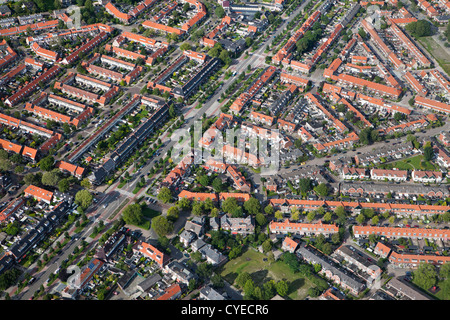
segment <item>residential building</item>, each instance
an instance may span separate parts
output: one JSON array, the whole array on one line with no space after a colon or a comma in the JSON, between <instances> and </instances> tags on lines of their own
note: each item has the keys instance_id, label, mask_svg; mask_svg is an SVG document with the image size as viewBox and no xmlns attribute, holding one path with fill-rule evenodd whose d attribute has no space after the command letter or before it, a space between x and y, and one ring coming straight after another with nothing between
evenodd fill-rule
<instances>
[{"instance_id":1,"label":"residential building","mask_svg":"<svg viewBox=\"0 0 450 320\"><path fill-rule=\"evenodd\" d=\"M145 257L150 259L154 261L160 268L164 268L168 261L169 260L167 256L152 245L148 243L141 241L140 241L133 247L133 251L142 253Z\"/></svg>"},{"instance_id":2,"label":"residential building","mask_svg":"<svg viewBox=\"0 0 450 320\"><path fill-rule=\"evenodd\" d=\"M399 182L400 181L406 181L408 176L408 171L406 170L395 170L375 169L371 169L370 172L371 179L376 180L386 180Z\"/></svg>"},{"instance_id":3,"label":"residential building","mask_svg":"<svg viewBox=\"0 0 450 320\"><path fill-rule=\"evenodd\" d=\"M356 296L366 288L365 284L360 280L356 277L343 271L338 265L326 256L322 254L308 246L301 245L297 250L296 253L299 258L309 263L314 265L319 264L321 267L320 274L322 274L330 280L340 286L345 290L348 289L350 293Z\"/></svg>"},{"instance_id":4,"label":"residential building","mask_svg":"<svg viewBox=\"0 0 450 320\"><path fill-rule=\"evenodd\" d=\"M244 218L233 218L227 215L223 215L220 219L220 227L224 230L231 231L232 234L240 234L245 236L254 233L255 227L255 223L253 217L250 215Z\"/></svg>"},{"instance_id":5,"label":"residential building","mask_svg":"<svg viewBox=\"0 0 450 320\"><path fill-rule=\"evenodd\" d=\"M450 230L446 229L421 228L395 227L362 226L361 226L357 225L353 226L354 238L365 238L372 234L388 239L392 239L407 238L419 240L423 239L427 239L435 241L440 241L438 240L446 241L450 240Z\"/></svg>"},{"instance_id":6,"label":"residential building","mask_svg":"<svg viewBox=\"0 0 450 320\"><path fill-rule=\"evenodd\" d=\"M339 228L333 224L324 224L320 221L317 223L302 223L292 222L287 219L283 220L285 221L280 222L273 220L269 223L269 229L271 233L283 235L289 233L304 236L302 235L309 236L322 234L326 237L328 237L335 233L339 232Z\"/></svg>"},{"instance_id":7,"label":"residential building","mask_svg":"<svg viewBox=\"0 0 450 320\"><path fill-rule=\"evenodd\" d=\"M288 252L293 253L294 253L298 246L299 246L299 242L296 241L291 238L286 236L283 241L282 244L281 249Z\"/></svg>"},{"instance_id":8,"label":"residential building","mask_svg":"<svg viewBox=\"0 0 450 320\"><path fill-rule=\"evenodd\" d=\"M197 277L195 273L194 273L182 264L179 262L175 260L174 260L170 262L163 268L163 273L166 274L176 281L183 284L188 285L191 279L196 279Z\"/></svg>"},{"instance_id":9,"label":"residential building","mask_svg":"<svg viewBox=\"0 0 450 320\"><path fill-rule=\"evenodd\" d=\"M438 183L442 182L443 178L443 173L439 171L423 171L413 170L411 174L412 179L414 182L431 183Z\"/></svg>"},{"instance_id":10,"label":"residential building","mask_svg":"<svg viewBox=\"0 0 450 320\"><path fill-rule=\"evenodd\" d=\"M44 189L33 185L29 185L24 191L26 197L32 197L37 200L45 202L49 204L52 202L53 198L53 192L48 191Z\"/></svg>"},{"instance_id":11,"label":"residential building","mask_svg":"<svg viewBox=\"0 0 450 320\"><path fill-rule=\"evenodd\" d=\"M414 287L409 284L405 281L397 277L394 277L386 283L385 288L386 286L386 292L395 298L399 300L408 300L412 301L417 300L432 300Z\"/></svg>"}]
</instances>

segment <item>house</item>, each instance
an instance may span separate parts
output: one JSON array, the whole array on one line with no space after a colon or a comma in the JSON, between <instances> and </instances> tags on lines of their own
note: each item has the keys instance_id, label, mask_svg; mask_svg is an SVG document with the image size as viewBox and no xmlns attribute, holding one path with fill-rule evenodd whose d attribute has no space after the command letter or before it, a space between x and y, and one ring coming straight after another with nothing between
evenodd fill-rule
<instances>
[{"instance_id":1,"label":"house","mask_svg":"<svg viewBox=\"0 0 450 320\"><path fill-rule=\"evenodd\" d=\"M219 199L221 203L227 199L230 198L234 198L236 199L238 204L242 205L251 198L251 195L247 193L235 193L232 192L228 193L219 193Z\"/></svg>"},{"instance_id":2,"label":"house","mask_svg":"<svg viewBox=\"0 0 450 320\"><path fill-rule=\"evenodd\" d=\"M11 15L11 11L7 5L0 5L0 16L5 17L5 16L9 16Z\"/></svg>"},{"instance_id":3,"label":"house","mask_svg":"<svg viewBox=\"0 0 450 320\"><path fill-rule=\"evenodd\" d=\"M214 266L220 265L227 261L228 259L226 255L222 254L219 250L215 249L212 245L208 244L203 245L198 251L202 254L202 258L207 260L206 261L206 262Z\"/></svg>"},{"instance_id":4,"label":"house","mask_svg":"<svg viewBox=\"0 0 450 320\"><path fill-rule=\"evenodd\" d=\"M172 279L178 282L183 284L188 285L190 280L192 279L196 279L197 277L195 273L194 273L182 264L175 260L167 264L163 269L163 273L166 274Z\"/></svg>"},{"instance_id":5,"label":"house","mask_svg":"<svg viewBox=\"0 0 450 320\"><path fill-rule=\"evenodd\" d=\"M26 203L23 197L22 197L11 200L8 204L0 213L0 223L6 220L13 214L23 207L22 206Z\"/></svg>"},{"instance_id":6,"label":"house","mask_svg":"<svg viewBox=\"0 0 450 320\"><path fill-rule=\"evenodd\" d=\"M447 147L450 146L450 133L445 131L439 134L439 139L442 143L443 145Z\"/></svg>"},{"instance_id":7,"label":"house","mask_svg":"<svg viewBox=\"0 0 450 320\"><path fill-rule=\"evenodd\" d=\"M191 220L187 221L184 228L187 231L191 232L197 236L197 237L201 237L203 235L205 228L205 217L195 217Z\"/></svg>"},{"instance_id":8,"label":"house","mask_svg":"<svg viewBox=\"0 0 450 320\"><path fill-rule=\"evenodd\" d=\"M395 181L397 182L402 181L406 181L408 176L408 171L406 170L395 170L375 169L371 169L370 171L370 175L371 179L376 180L384 180L386 179L390 181Z\"/></svg>"},{"instance_id":9,"label":"house","mask_svg":"<svg viewBox=\"0 0 450 320\"><path fill-rule=\"evenodd\" d=\"M133 252L138 252L144 255L145 257L150 259L157 263L157 264L160 268L164 268L168 260L168 258L166 255L150 244L142 241L139 241L133 248Z\"/></svg>"},{"instance_id":10,"label":"house","mask_svg":"<svg viewBox=\"0 0 450 320\"><path fill-rule=\"evenodd\" d=\"M355 196L379 196L386 197L389 193L397 197L411 198L419 196L419 195L432 198L444 198L450 195L448 187L443 185L432 185L410 184L379 183L369 184L361 182L357 182L349 183L344 181L341 184L340 190L343 194Z\"/></svg>"},{"instance_id":11,"label":"house","mask_svg":"<svg viewBox=\"0 0 450 320\"><path fill-rule=\"evenodd\" d=\"M228 165L220 161L217 161L211 158L209 158L205 163L203 166L205 169L210 170L217 173L224 173L226 170L228 166Z\"/></svg>"},{"instance_id":12,"label":"house","mask_svg":"<svg viewBox=\"0 0 450 320\"><path fill-rule=\"evenodd\" d=\"M431 183L438 183L442 182L443 178L443 173L439 171L425 171L413 170L411 174L412 179L414 182Z\"/></svg>"},{"instance_id":13,"label":"house","mask_svg":"<svg viewBox=\"0 0 450 320\"><path fill-rule=\"evenodd\" d=\"M230 217L227 215L223 215L220 219L220 225L221 229L229 231L233 234L240 234L245 236L246 235L254 233L255 228L255 224L254 220L252 216L248 216L244 218L234 218Z\"/></svg>"},{"instance_id":14,"label":"house","mask_svg":"<svg viewBox=\"0 0 450 320\"><path fill-rule=\"evenodd\" d=\"M324 224L320 221L317 223L297 223L289 221L289 219L285 219L284 221L280 222L273 220L269 223L269 229L271 233L283 235L289 233L297 235L305 235L307 236L323 234L326 237L330 236L335 233L336 233L340 230L336 225L332 224Z\"/></svg>"},{"instance_id":15,"label":"house","mask_svg":"<svg viewBox=\"0 0 450 320\"><path fill-rule=\"evenodd\" d=\"M211 286L207 285L208 286L204 286L200 291L199 299L204 300L215 300L213 301L220 300L226 300L225 297L215 290Z\"/></svg>"},{"instance_id":16,"label":"house","mask_svg":"<svg viewBox=\"0 0 450 320\"><path fill-rule=\"evenodd\" d=\"M414 287L399 278L394 277L390 281L385 284L386 292L395 298L399 300L410 300L408 301L415 300L431 300L429 296L424 295L421 291L419 291Z\"/></svg>"},{"instance_id":17,"label":"house","mask_svg":"<svg viewBox=\"0 0 450 320\"><path fill-rule=\"evenodd\" d=\"M450 104L427 98L420 96L416 96L415 99L415 105L425 108L427 108L440 112L449 113L450 111Z\"/></svg>"},{"instance_id":18,"label":"house","mask_svg":"<svg viewBox=\"0 0 450 320\"><path fill-rule=\"evenodd\" d=\"M344 166L340 171L342 178L347 180L360 179L368 179L371 177L367 173L366 169L360 168L356 168L345 166Z\"/></svg>"},{"instance_id":19,"label":"house","mask_svg":"<svg viewBox=\"0 0 450 320\"><path fill-rule=\"evenodd\" d=\"M381 236L387 239L391 239L408 238L416 240L427 239L435 241L446 241L450 240L450 230L446 229L426 228L389 227L367 226L362 226L356 225L352 227L355 238L365 238L372 234L377 236Z\"/></svg>"},{"instance_id":20,"label":"house","mask_svg":"<svg viewBox=\"0 0 450 320\"><path fill-rule=\"evenodd\" d=\"M220 219L217 217L213 217L209 218L209 225L211 230L218 231L220 227Z\"/></svg>"},{"instance_id":21,"label":"house","mask_svg":"<svg viewBox=\"0 0 450 320\"><path fill-rule=\"evenodd\" d=\"M53 197L53 192L48 191L44 189L33 185L29 185L25 190L25 196L28 197L32 197L38 201L42 201L48 204L52 203Z\"/></svg>"},{"instance_id":22,"label":"house","mask_svg":"<svg viewBox=\"0 0 450 320\"><path fill-rule=\"evenodd\" d=\"M58 161L55 165L55 167L60 169L63 172L67 172L74 176L75 177L80 179L82 178L85 171L85 170L83 167L71 164L71 163L61 160L62 161Z\"/></svg>"},{"instance_id":23,"label":"house","mask_svg":"<svg viewBox=\"0 0 450 320\"><path fill-rule=\"evenodd\" d=\"M345 290L348 289L350 293L356 296L364 290L366 286L362 281L348 273L343 271L336 263L326 256L308 246L301 245L296 251L296 255L301 259L311 264L315 265L317 264L321 266L320 274L324 275L325 277L339 285Z\"/></svg>"},{"instance_id":24,"label":"house","mask_svg":"<svg viewBox=\"0 0 450 320\"><path fill-rule=\"evenodd\" d=\"M436 159L437 164L445 168L449 168L450 166L450 157L447 152L444 149L437 146L435 148L434 146L434 151Z\"/></svg>"},{"instance_id":25,"label":"house","mask_svg":"<svg viewBox=\"0 0 450 320\"><path fill-rule=\"evenodd\" d=\"M297 248L299 244L298 242L289 237L285 237L282 243L281 249L285 251L287 251L291 253L294 253Z\"/></svg>"},{"instance_id":26,"label":"house","mask_svg":"<svg viewBox=\"0 0 450 320\"><path fill-rule=\"evenodd\" d=\"M429 254L417 254L401 253L392 251L388 259L391 264L397 267L402 268L418 268L421 263L425 263L432 264L438 266L450 262L450 258L449 256Z\"/></svg>"},{"instance_id":27,"label":"house","mask_svg":"<svg viewBox=\"0 0 450 320\"><path fill-rule=\"evenodd\" d=\"M303 211L309 211L316 210L321 207L327 208L330 210L334 210L342 205L346 211L350 211L355 214L359 214L361 209L372 209L376 212L381 213L388 211L392 214L400 216L409 216L418 217L431 216L435 214L439 215L447 212L450 210L450 206L438 205L433 205L394 203L389 203L349 201L307 200L289 199L272 199L269 200L269 204L276 210L280 210L284 213L291 212L293 208ZM422 190L417 190L419 186L413 184L411 192L418 194L427 194L422 192ZM282 228L286 226L281 223L279 230L290 232L291 228ZM386 193L386 185L381 185L381 187ZM371 184L361 184L365 187L372 186ZM391 186L397 186L395 183ZM355 184L354 182L348 185ZM372 184L375 186L379 184Z\"/></svg>"},{"instance_id":28,"label":"house","mask_svg":"<svg viewBox=\"0 0 450 320\"><path fill-rule=\"evenodd\" d=\"M263 114L258 112L252 111L249 116L250 119L255 122L260 123L267 124L265 125L272 126L274 123L274 117Z\"/></svg>"},{"instance_id":29,"label":"house","mask_svg":"<svg viewBox=\"0 0 450 320\"><path fill-rule=\"evenodd\" d=\"M93 277L100 269L104 264L104 262L96 258L93 258L84 268L81 272L79 280L79 285L75 284L75 287L80 290L83 290Z\"/></svg>"},{"instance_id":30,"label":"house","mask_svg":"<svg viewBox=\"0 0 450 320\"><path fill-rule=\"evenodd\" d=\"M206 242L202 239L198 239L194 241L191 244L191 249L195 252L199 251L201 247L202 248L205 244L206 246Z\"/></svg>"},{"instance_id":31,"label":"house","mask_svg":"<svg viewBox=\"0 0 450 320\"><path fill-rule=\"evenodd\" d=\"M181 288L179 284L173 284L165 290L164 294L155 299L158 300L175 300L181 296L182 292Z\"/></svg>"},{"instance_id":32,"label":"house","mask_svg":"<svg viewBox=\"0 0 450 320\"><path fill-rule=\"evenodd\" d=\"M195 233L192 232L187 230L183 230L179 237L179 241L185 246L183 247L188 247L190 244L196 237Z\"/></svg>"},{"instance_id":33,"label":"house","mask_svg":"<svg viewBox=\"0 0 450 320\"><path fill-rule=\"evenodd\" d=\"M157 273L154 274L148 277L137 285L137 289L143 292L147 292L157 283L162 280L162 277Z\"/></svg>"},{"instance_id":34,"label":"house","mask_svg":"<svg viewBox=\"0 0 450 320\"><path fill-rule=\"evenodd\" d=\"M186 190L182 190L178 195L178 199L187 198L188 200L195 201L199 201L203 202L207 199L211 199L212 201L217 203L218 201L218 195L214 193L207 193L191 192Z\"/></svg>"},{"instance_id":35,"label":"house","mask_svg":"<svg viewBox=\"0 0 450 320\"><path fill-rule=\"evenodd\" d=\"M376 265L376 261L361 251L357 249L351 245L342 245L333 253L333 257L337 258L338 260L342 261L341 259L347 262L347 268L358 272L369 284L371 283L380 276L382 272L381 268Z\"/></svg>"},{"instance_id":36,"label":"house","mask_svg":"<svg viewBox=\"0 0 450 320\"><path fill-rule=\"evenodd\" d=\"M384 244L380 242L378 242L375 247L374 249L374 253L378 255L383 258L387 258L389 255L391 251L391 248L390 248Z\"/></svg>"}]
</instances>

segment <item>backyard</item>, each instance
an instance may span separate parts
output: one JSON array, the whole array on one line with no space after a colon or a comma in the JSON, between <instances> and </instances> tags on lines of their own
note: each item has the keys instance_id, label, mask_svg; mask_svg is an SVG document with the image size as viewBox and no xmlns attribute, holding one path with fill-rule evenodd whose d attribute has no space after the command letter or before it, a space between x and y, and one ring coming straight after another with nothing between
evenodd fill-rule
<instances>
[{"instance_id":1,"label":"backyard","mask_svg":"<svg viewBox=\"0 0 450 320\"><path fill-rule=\"evenodd\" d=\"M392 168L397 168L400 170L429 170L434 171L438 170L434 164L428 161L425 161L423 155L420 155L406 159L401 160L394 163L392 163Z\"/></svg>"},{"instance_id":2,"label":"backyard","mask_svg":"<svg viewBox=\"0 0 450 320\"><path fill-rule=\"evenodd\" d=\"M287 298L293 300L302 300L308 295L307 292L309 288L315 286L307 279L302 277L298 273L294 274L286 264L282 261L270 262L265 254L261 253L249 248L239 257L230 261L224 265L221 271L221 276L230 283L233 284L239 273L248 272L251 276L255 283L261 285L270 280L278 281L283 280L287 281L289 284L289 289Z\"/></svg>"}]
</instances>

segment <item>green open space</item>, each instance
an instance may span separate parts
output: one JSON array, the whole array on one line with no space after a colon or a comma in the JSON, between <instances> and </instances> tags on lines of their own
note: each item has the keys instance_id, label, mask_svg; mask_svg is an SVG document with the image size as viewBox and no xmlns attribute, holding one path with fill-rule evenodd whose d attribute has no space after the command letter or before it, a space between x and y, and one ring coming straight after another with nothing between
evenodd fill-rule
<instances>
[{"instance_id":1,"label":"green open space","mask_svg":"<svg viewBox=\"0 0 450 320\"><path fill-rule=\"evenodd\" d=\"M287 298L294 300L301 300L308 296L307 295L308 288L315 287L310 281L297 273L293 273L285 263L279 260L271 263L265 254L259 252L252 249L247 249L242 255L237 258L230 261L223 266L220 273L223 278L230 283L233 284L238 275L243 272L248 272L251 276L255 284L261 285L270 280L278 281L283 280L287 281L289 284L289 292Z\"/></svg>"},{"instance_id":2,"label":"green open space","mask_svg":"<svg viewBox=\"0 0 450 320\"><path fill-rule=\"evenodd\" d=\"M406 159L401 160L394 163L392 165L393 168L397 168L401 170L427 170L434 171L438 170L434 164L430 162L425 160L423 155L420 155Z\"/></svg>"},{"instance_id":3,"label":"green open space","mask_svg":"<svg viewBox=\"0 0 450 320\"><path fill-rule=\"evenodd\" d=\"M450 77L450 54L448 50L449 49L444 48L438 43L430 36L426 37L423 37L419 38L419 41L433 57L439 64Z\"/></svg>"}]
</instances>

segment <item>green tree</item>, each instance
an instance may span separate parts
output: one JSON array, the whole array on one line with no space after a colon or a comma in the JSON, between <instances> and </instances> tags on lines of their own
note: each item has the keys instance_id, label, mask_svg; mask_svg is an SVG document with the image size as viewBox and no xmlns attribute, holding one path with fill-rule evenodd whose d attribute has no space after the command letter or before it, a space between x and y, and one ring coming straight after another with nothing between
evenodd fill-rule
<instances>
[{"instance_id":1,"label":"green tree","mask_svg":"<svg viewBox=\"0 0 450 320\"><path fill-rule=\"evenodd\" d=\"M200 216L204 214L203 202L197 202L192 205L192 214L195 216Z\"/></svg>"},{"instance_id":2,"label":"green tree","mask_svg":"<svg viewBox=\"0 0 450 320\"><path fill-rule=\"evenodd\" d=\"M4 171L8 171L11 170L12 166L12 164L10 160L6 159L0 159L0 170Z\"/></svg>"},{"instance_id":3,"label":"green tree","mask_svg":"<svg viewBox=\"0 0 450 320\"><path fill-rule=\"evenodd\" d=\"M440 268L439 272L439 276L444 279L450 279L450 263L446 262L448 263L443 264Z\"/></svg>"},{"instance_id":4,"label":"green tree","mask_svg":"<svg viewBox=\"0 0 450 320\"><path fill-rule=\"evenodd\" d=\"M213 187L214 191L220 193L218 192L223 192L225 189L224 184L223 186L222 180L218 177L217 177L213 179L211 186Z\"/></svg>"},{"instance_id":5,"label":"green tree","mask_svg":"<svg viewBox=\"0 0 450 320\"><path fill-rule=\"evenodd\" d=\"M67 179L63 179L58 182L58 189L59 191L64 193L68 191L70 188L69 180Z\"/></svg>"},{"instance_id":6,"label":"green tree","mask_svg":"<svg viewBox=\"0 0 450 320\"><path fill-rule=\"evenodd\" d=\"M218 5L215 10L215 12L214 10L216 16L221 19L225 17L225 12L222 6Z\"/></svg>"},{"instance_id":7,"label":"green tree","mask_svg":"<svg viewBox=\"0 0 450 320\"><path fill-rule=\"evenodd\" d=\"M261 212L261 206L259 200L253 197L250 198L250 199L244 202L244 208L249 214L254 215Z\"/></svg>"},{"instance_id":8,"label":"green tree","mask_svg":"<svg viewBox=\"0 0 450 320\"><path fill-rule=\"evenodd\" d=\"M356 218L356 221L360 224L364 223L364 222L366 218L364 215L365 214L360 213Z\"/></svg>"},{"instance_id":9,"label":"green tree","mask_svg":"<svg viewBox=\"0 0 450 320\"><path fill-rule=\"evenodd\" d=\"M272 215L274 213L274 209L272 205L268 204L270 205L267 205L264 209L265 213L268 215Z\"/></svg>"},{"instance_id":10,"label":"green tree","mask_svg":"<svg viewBox=\"0 0 450 320\"><path fill-rule=\"evenodd\" d=\"M42 174L41 182L43 185L50 186L54 186L54 187L58 186L60 179L59 173L55 171L50 171L52 172L44 172L43 176Z\"/></svg>"},{"instance_id":11,"label":"green tree","mask_svg":"<svg viewBox=\"0 0 450 320\"><path fill-rule=\"evenodd\" d=\"M299 181L299 185L301 193L306 193L310 191L312 186L310 178L301 178Z\"/></svg>"},{"instance_id":12,"label":"green tree","mask_svg":"<svg viewBox=\"0 0 450 320\"><path fill-rule=\"evenodd\" d=\"M92 204L93 199L93 195L87 190L81 190L77 192L75 196L75 201L81 208L85 210L86 209Z\"/></svg>"},{"instance_id":13,"label":"green tree","mask_svg":"<svg viewBox=\"0 0 450 320\"><path fill-rule=\"evenodd\" d=\"M424 148L424 159L427 161L431 161L433 159L434 153L433 149L430 145L426 145Z\"/></svg>"},{"instance_id":14,"label":"green tree","mask_svg":"<svg viewBox=\"0 0 450 320\"><path fill-rule=\"evenodd\" d=\"M257 213L255 217L256 223L260 226L262 226L266 224L267 222L267 220L265 216L261 213Z\"/></svg>"},{"instance_id":15,"label":"green tree","mask_svg":"<svg viewBox=\"0 0 450 320\"><path fill-rule=\"evenodd\" d=\"M279 211L276 211L274 215L275 219L279 220L283 219L283 214L282 212L278 210Z\"/></svg>"},{"instance_id":16,"label":"green tree","mask_svg":"<svg viewBox=\"0 0 450 320\"><path fill-rule=\"evenodd\" d=\"M272 250L273 243L272 242L270 239L265 240L262 244L262 248L264 253L266 253L270 251L271 250Z\"/></svg>"},{"instance_id":17,"label":"green tree","mask_svg":"<svg viewBox=\"0 0 450 320\"><path fill-rule=\"evenodd\" d=\"M322 182L314 188L314 191L320 196L328 196L329 192L328 187L325 183Z\"/></svg>"},{"instance_id":18,"label":"green tree","mask_svg":"<svg viewBox=\"0 0 450 320\"><path fill-rule=\"evenodd\" d=\"M167 203L172 201L172 194L170 189L166 187L162 187L159 192L157 196L158 200L160 200L164 203Z\"/></svg>"},{"instance_id":19,"label":"green tree","mask_svg":"<svg viewBox=\"0 0 450 320\"><path fill-rule=\"evenodd\" d=\"M167 218L172 221L176 221L178 219L179 215L179 210L177 206L171 206L167 211Z\"/></svg>"},{"instance_id":20,"label":"green tree","mask_svg":"<svg viewBox=\"0 0 450 320\"><path fill-rule=\"evenodd\" d=\"M332 217L332 216L331 212L326 212L324 216L323 217L323 221L327 222L331 221Z\"/></svg>"},{"instance_id":21,"label":"green tree","mask_svg":"<svg viewBox=\"0 0 450 320\"><path fill-rule=\"evenodd\" d=\"M5 160L3 159L8 159L9 155L7 151L3 149L0 149L0 159Z\"/></svg>"},{"instance_id":22,"label":"green tree","mask_svg":"<svg viewBox=\"0 0 450 320\"><path fill-rule=\"evenodd\" d=\"M237 287L243 288L246 283L248 280L252 280L250 274L247 272L243 272L239 274L238 275L235 280L235 283Z\"/></svg>"},{"instance_id":23,"label":"green tree","mask_svg":"<svg viewBox=\"0 0 450 320\"><path fill-rule=\"evenodd\" d=\"M137 204L132 204L127 206L124 210L122 216L123 220L128 224L135 225L140 225L142 222L144 218L143 217L142 209L140 205L136 203Z\"/></svg>"},{"instance_id":24,"label":"green tree","mask_svg":"<svg viewBox=\"0 0 450 320\"><path fill-rule=\"evenodd\" d=\"M226 65L230 65L231 63L231 58L228 51L226 50L222 50L219 55L220 56L218 56L221 61L222 59L222 62Z\"/></svg>"},{"instance_id":25,"label":"green tree","mask_svg":"<svg viewBox=\"0 0 450 320\"><path fill-rule=\"evenodd\" d=\"M222 277L218 274L214 274L211 278L211 282L214 288L223 288L225 284L225 283Z\"/></svg>"},{"instance_id":26,"label":"green tree","mask_svg":"<svg viewBox=\"0 0 450 320\"><path fill-rule=\"evenodd\" d=\"M372 217L371 221L372 225L377 225L379 222L379 217L377 216L373 216L375 217Z\"/></svg>"},{"instance_id":27,"label":"green tree","mask_svg":"<svg viewBox=\"0 0 450 320\"><path fill-rule=\"evenodd\" d=\"M313 221L316 215L317 214L313 211L309 211L311 212L308 212L307 217L307 219L309 222Z\"/></svg>"},{"instance_id":28,"label":"green tree","mask_svg":"<svg viewBox=\"0 0 450 320\"><path fill-rule=\"evenodd\" d=\"M433 31L432 30L432 24L427 20L425 20L421 19L414 22L412 22L406 25L405 29L409 32L411 33L417 38L428 36L432 35Z\"/></svg>"},{"instance_id":29,"label":"green tree","mask_svg":"<svg viewBox=\"0 0 450 320\"><path fill-rule=\"evenodd\" d=\"M168 220L165 216L161 216L154 217L152 220L152 225L151 223L152 228L158 235L159 236L165 236L169 234L173 231L173 223Z\"/></svg>"},{"instance_id":30,"label":"green tree","mask_svg":"<svg viewBox=\"0 0 450 320\"><path fill-rule=\"evenodd\" d=\"M413 282L417 285L425 290L429 289L436 284L437 280L437 273L435 268L433 265L425 263L420 263L418 268L413 273Z\"/></svg>"},{"instance_id":31,"label":"green tree","mask_svg":"<svg viewBox=\"0 0 450 320\"><path fill-rule=\"evenodd\" d=\"M222 202L222 206L221 207L223 211L230 214L236 211L240 207L237 202L237 199L233 197L229 197Z\"/></svg>"},{"instance_id":32,"label":"green tree","mask_svg":"<svg viewBox=\"0 0 450 320\"><path fill-rule=\"evenodd\" d=\"M287 282L283 280L276 282L276 290L279 295L283 297L284 296L286 296L288 292L289 286Z\"/></svg>"},{"instance_id":33,"label":"green tree","mask_svg":"<svg viewBox=\"0 0 450 320\"><path fill-rule=\"evenodd\" d=\"M178 200L178 205L181 210L187 210L191 208L191 203L189 199L185 198L182 198Z\"/></svg>"},{"instance_id":34,"label":"green tree","mask_svg":"<svg viewBox=\"0 0 450 320\"><path fill-rule=\"evenodd\" d=\"M91 184L88 178L84 178L80 183L80 186L86 189L87 189L91 188Z\"/></svg>"},{"instance_id":35,"label":"green tree","mask_svg":"<svg viewBox=\"0 0 450 320\"><path fill-rule=\"evenodd\" d=\"M39 162L39 166L42 171L51 171L53 168L55 160L54 160L53 156L49 156L42 158Z\"/></svg>"}]
</instances>

